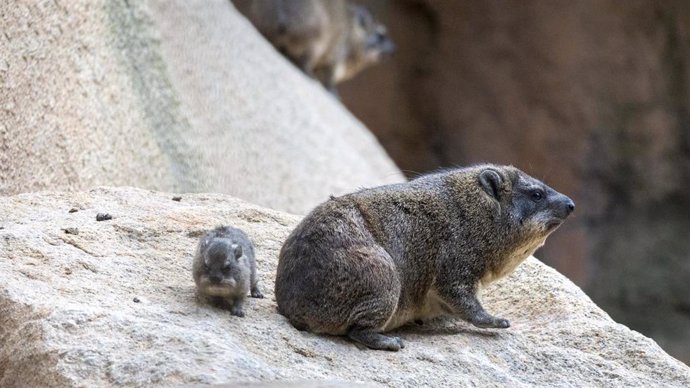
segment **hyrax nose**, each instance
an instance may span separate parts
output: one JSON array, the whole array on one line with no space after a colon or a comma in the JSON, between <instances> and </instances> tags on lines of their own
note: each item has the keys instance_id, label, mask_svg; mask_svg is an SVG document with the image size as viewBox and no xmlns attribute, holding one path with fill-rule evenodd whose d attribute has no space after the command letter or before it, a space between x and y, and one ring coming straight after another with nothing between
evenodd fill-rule
<instances>
[{"instance_id":1,"label":"hyrax nose","mask_svg":"<svg viewBox=\"0 0 690 388\"><path fill-rule=\"evenodd\" d=\"M209 276L209 280L213 283L220 283L222 279L223 278L219 275L215 274Z\"/></svg>"},{"instance_id":2,"label":"hyrax nose","mask_svg":"<svg viewBox=\"0 0 690 388\"><path fill-rule=\"evenodd\" d=\"M568 215L573 212L575 208L575 204L573 200L567 197L565 197L565 201L564 202L566 211L566 215Z\"/></svg>"}]
</instances>

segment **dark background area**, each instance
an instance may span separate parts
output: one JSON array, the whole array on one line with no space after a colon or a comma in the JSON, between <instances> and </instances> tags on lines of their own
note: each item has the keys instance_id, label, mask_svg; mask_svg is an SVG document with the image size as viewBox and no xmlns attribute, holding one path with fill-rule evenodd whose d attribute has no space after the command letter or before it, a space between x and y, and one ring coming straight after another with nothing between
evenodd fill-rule
<instances>
[{"instance_id":1,"label":"dark background area","mask_svg":"<svg viewBox=\"0 0 690 388\"><path fill-rule=\"evenodd\" d=\"M537 256L573 280L616 320L655 339L665 350L690 364L690 1L593 0L589 1L372 0L357 2L366 5L385 23L398 49L394 56L338 87L344 104L372 130L408 178L441 167L486 162L513 164L576 200L577 209L573 217L551 237Z\"/></svg>"}]
</instances>

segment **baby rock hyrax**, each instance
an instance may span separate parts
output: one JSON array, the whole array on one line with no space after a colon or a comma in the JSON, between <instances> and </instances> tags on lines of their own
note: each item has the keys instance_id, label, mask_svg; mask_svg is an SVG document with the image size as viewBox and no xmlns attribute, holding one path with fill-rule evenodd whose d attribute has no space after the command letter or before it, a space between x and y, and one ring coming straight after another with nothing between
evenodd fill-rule
<instances>
[{"instance_id":1,"label":"baby rock hyrax","mask_svg":"<svg viewBox=\"0 0 690 388\"><path fill-rule=\"evenodd\" d=\"M308 75L317 79L332 92L336 83L349 79L365 68L378 62L381 57L392 52L394 48L384 26L374 20L370 12L362 6L351 4L345 0L253 0L249 17L258 30L280 51Z\"/></svg>"},{"instance_id":2,"label":"baby rock hyrax","mask_svg":"<svg viewBox=\"0 0 690 388\"><path fill-rule=\"evenodd\" d=\"M251 292L251 296L257 298L264 298L259 288L253 245L247 236L241 229L225 226L220 226L202 236L197 248L193 264L193 277L197 287L197 292L200 299L222 307L230 307L231 314L240 317L244 316L243 303L247 293Z\"/></svg>"},{"instance_id":3,"label":"baby rock hyrax","mask_svg":"<svg viewBox=\"0 0 690 388\"><path fill-rule=\"evenodd\" d=\"M399 350L403 345L401 339L380 334L412 321L454 314L481 328L508 328L509 321L491 315L484 310L476 296L478 288L508 274L537 249L575 208L573 200L511 166L480 165L473 167L449 170L420 177L409 182L368 189L331 199L316 208L293 230L280 251L275 288L278 309L296 328L335 335L344 335L373 349Z\"/></svg>"}]
</instances>

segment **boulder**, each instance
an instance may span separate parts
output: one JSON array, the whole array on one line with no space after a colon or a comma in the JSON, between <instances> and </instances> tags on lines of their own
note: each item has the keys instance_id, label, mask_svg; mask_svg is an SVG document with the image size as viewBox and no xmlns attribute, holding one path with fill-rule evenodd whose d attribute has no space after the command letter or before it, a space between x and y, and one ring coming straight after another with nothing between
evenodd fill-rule
<instances>
[{"instance_id":1,"label":"boulder","mask_svg":"<svg viewBox=\"0 0 690 388\"><path fill-rule=\"evenodd\" d=\"M344 193L362 187L405 179L374 138L343 106L320 86L284 60L234 8L228 0L64 1L23 0L0 3L0 195L49 189L78 190L100 185L129 186L170 191L227 193L265 206L302 214L331 194Z\"/></svg>"},{"instance_id":2,"label":"boulder","mask_svg":"<svg viewBox=\"0 0 690 388\"><path fill-rule=\"evenodd\" d=\"M222 194L185 194L173 201L173 194L129 188L100 188L85 192L41 192L1 198L0 221L0 386L167 386L181 384L229 384L279 381L316 382L313 386L343 386L351 381L373 386L602 386L690 386L690 368L661 351L655 342L613 321L570 281L532 257L511 275L484 290L485 306L489 311L510 319L512 326L505 330L479 330L457 319L442 319L405 327L395 332L406 341L406 348L396 353L362 349L345 338L317 335L296 330L276 311L273 284L279 248L300 217L253 205ZM265 299L248 299L245 318L232 317L229 312L198 303L190 269L194 248L203 231L220 224L230 224L244 229L254 241ZM96 221L97 213L110 213L112 220Z\"/></svg>"}]
</instances>

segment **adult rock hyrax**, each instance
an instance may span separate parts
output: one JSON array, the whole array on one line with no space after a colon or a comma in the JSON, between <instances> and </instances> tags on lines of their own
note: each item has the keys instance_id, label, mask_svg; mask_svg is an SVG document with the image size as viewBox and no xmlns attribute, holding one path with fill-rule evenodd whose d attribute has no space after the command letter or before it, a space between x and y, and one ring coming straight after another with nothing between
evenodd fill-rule
<instances>
[{"instance_id":1,"label":"adult rock hyrax","mask_svg":"<svg viewBox=\"0 0 690 388\"><path fill-rule=\"evenodd\" d=\"M358 5L351 4L345 0L253 0L249 17L258 30L280 51L307 74L317 79L330 90L335 92L335 84L350 78L368 66L377 63L383 55L391 53L395 47L387 34L385 27L376 21L367 9Z\"/></svg>"},{"instance_id":2,"label":"adult rock hyrax","mask_svg":"<svg viewBox=\"0 0 690 388\"><path fill-rule=\"evenodd\" d=\"M481 328L508 328L509 321L491 315L484 310L476 296L477 288L508 274L537 249L575 208L573 200L511 166L479 165L473 167L449 170L420 177L409 182L368 189L328 200L314 209L296 228L287 239L280 252L275 287L278 309L296 328L335 335L344 335L373 349L399 350L403 345L401 339L380 334L414 320L429 319L444 315L456 315Z\"/></svg>"},{"instance_id":3,"label":"adult rock hyrax","mask_svg":"<svg viewBox=\"0 0 690 388\"><path fill-rule=\"evenodd\" d=\"M255 298L263 298L259 286L253 246L247 235L241 229L225 226L221 226L203 235L198 245L193 264L193 277L197 287L197 293L200 299L221 307L229 307L232 315L240 317L244 316L243 303L248 292Z\"/></svg>"}]
</instances>

